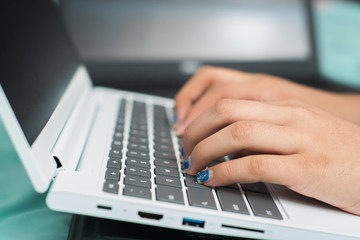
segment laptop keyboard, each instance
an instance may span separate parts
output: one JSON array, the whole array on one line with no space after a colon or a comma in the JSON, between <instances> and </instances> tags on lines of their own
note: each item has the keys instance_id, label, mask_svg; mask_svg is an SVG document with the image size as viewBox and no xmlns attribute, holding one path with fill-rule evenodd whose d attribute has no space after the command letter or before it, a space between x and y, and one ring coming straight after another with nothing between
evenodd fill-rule
<instances>
[{"instance_id":1,"label":"laptop keyboard","mask_svg":"<svg viewBox=\"0 0 360 240\"><path fill-rule=\"evenodd\" d=\"M153 105L149 108L142 102L132 101L132 111L127 136L125 140L126 100L121 100L118 115L108 159L103 191L108 193L146 199L166 202L183 205L187 202L189 206L249 215L251 211L254 216L278 219L283 219L273 199L264 183L234 185L212 189L196 182L196 178L182 173L174 151L171 133L171 126L169 122L166 108L159 105ZM225 160L220 158L211 164L217 164ZM147 114L148 109L151 109L152 114ZM148 119L152 119L149 124Z\"/></svg>"}]
</instances>

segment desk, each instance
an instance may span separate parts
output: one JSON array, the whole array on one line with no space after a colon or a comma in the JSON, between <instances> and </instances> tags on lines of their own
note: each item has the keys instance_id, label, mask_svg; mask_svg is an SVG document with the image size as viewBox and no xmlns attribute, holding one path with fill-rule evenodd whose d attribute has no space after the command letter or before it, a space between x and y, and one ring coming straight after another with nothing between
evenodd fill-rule
<instances>
[{"instance_id":1,"label":"desk","mask_svg":"<svg viewBox=\"0 0 360 240\"><path fill-rule=\"evenodd\" d=\"M71 214L54 212L47 208L45 201L45 194L38 194L34 189L9 139L1 122L0 123L0 212L0 239L23 240L63 240L67 238L69 226L71 221Z\"/></svg>"}]
</instances>

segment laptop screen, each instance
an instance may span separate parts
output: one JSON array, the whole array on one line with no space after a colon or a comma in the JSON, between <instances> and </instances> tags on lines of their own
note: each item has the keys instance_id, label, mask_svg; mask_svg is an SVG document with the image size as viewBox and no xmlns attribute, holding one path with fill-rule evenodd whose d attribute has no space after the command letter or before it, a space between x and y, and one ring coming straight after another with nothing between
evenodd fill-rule
<instances>
[{"instance_id":1,"label":"laptop screen","mask_svg":"<svg viewBox=\"0 0 360 240\"><path fill-rule=\"evenodd\" d=\"M33 143L51 116L70 81L79 63L72 50L63 28L62 24L59 20L58 9L51 1L45 0L36 0L32 1L24 0L7 0L1 1L0 8L0 28L2 33L0 40L1 51L0 58L0 83L21 126L29 143Z\"/></svg>"},{"instance_id":2,"label":"laptop screen","mask_svg":"<svg viewBox=\"0 0 360 240\"><path fill-rule=\"evenodd\" d=\"M308 58L311 53L310 39L308 29L308 19L306 7L303 0L186 0L179 1L169 0L161 0L145 1L139 0L111 1L105 2L94 0L88 1L76 0L72 5L72 11L68 16L74 39L81 55L87 60L124 61L165 61L188 60L213 61L252 61L295 60ZM95 27L86 28L90 24Z\"/></svg>"},{"instance_id":3,"label":"laptop screen","mask_svg":"<svg viewBox=\"0 0 360 240\"><path fill-rule=\"evenodd\" d=\"M79 55L85 62L95 84L108 85L115 87L136 89L140 87L159 88L170 87L177 89L203 65L211 65L253 72L261 72L276 75L301 82L317 81L317 64L312 13L312 0L154 0L150 1L136 0L111 1L91 0L62 0L61 7L69 32Z\"/></svg>"}]
</instances>

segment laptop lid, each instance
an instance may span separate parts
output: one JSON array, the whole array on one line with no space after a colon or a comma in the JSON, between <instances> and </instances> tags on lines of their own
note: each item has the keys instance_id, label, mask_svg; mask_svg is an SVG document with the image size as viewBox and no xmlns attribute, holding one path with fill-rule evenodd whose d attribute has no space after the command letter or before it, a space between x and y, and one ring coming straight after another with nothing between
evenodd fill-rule
<instances>
[{"instance_id":1,"label":"laptop lid","mask_svg":"<svg viewBox=\"0 0 360 240\"><path fill-rule=\"evenodd\" d=\"M86 72L78 73L79 62L72 49L60 19L57 6L51 1L43 0L28 1L24 0L3 0L0 5L0 28L3 34L0 39L2 50L0 56L0 108L1 118L36 190L40 192L46 191L58 165L52 155L52 150L75 104L81 95L90 85L86 78Z\"/></svg>"},{"instance_id":2,"label":"laptop lid","mask_svg":"<svg viewBox=\"0 0 360 240\"><path fill-rule=\"evenodd\" d=\"M270 73L302 82L313 82L317 77L317 65L311 1L307 0L190 0L181 1L169 0L142 1L138 0L122 1L80 0L63 0L61 4L68 28L79 55L86 63L95 83L117 86L144 86L148 87L179 86L185 81L202 65L213 65L233 68L245 71Z\"/></svg>"}]
</instances>

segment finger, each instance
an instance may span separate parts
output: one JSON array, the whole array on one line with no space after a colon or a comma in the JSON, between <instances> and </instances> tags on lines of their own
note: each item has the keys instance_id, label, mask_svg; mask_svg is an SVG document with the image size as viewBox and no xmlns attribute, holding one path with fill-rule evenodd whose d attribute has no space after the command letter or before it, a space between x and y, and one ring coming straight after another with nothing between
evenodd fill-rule
<instances>
[{"instance_id":1,"label":"finger","mask_svg":"<svg viewBox=\"0 0 360 240\"><path fill-rule=\"evenodd\" d=\"M188 112L192 105L206 90L210 86L215 82L223 81L225 82L240 81L244 81L248 80L251 74L239 71L223 68L213 67L207 66L201 68L181 89L175 98L176 113L177 115L179 124L182 124L185 119Z\"/></svg>"},{"instance_id":2,"label":"finger","mask_svg":"<svg viewBox=\"0 0 360 240\"><path fill-rule=\"evenodd\" d=\"M208 165L214 160L224 156L244 150L265 154L278 154L287 155L296 153L303 138L293 130L285 126L280 126L275 124L269 123L249 121L241 121L232 124L222 129L198 143L190 154L190 161L187 165L187 169L183 169L190 175L194 175Z\"/></svg>"},{"instance_id":3,"label":"finger","mask_svg":"<svg viewBox=\"0 0 360 240\"><path fill-rule=\"evenodd\" d=\"M188 111L192 105L202 94L211 84L214 80L213 69L209 67L204 67L189 80L180 90L176 95L175 100L176 112L179 124L182 124L186 117Z\"/></svg>"},{"instance_id":4,"label":"finger","mask_svg":"<svg viewBox=\"0 0 360 240\"><path fill-rule=\"evenodd\" d=\"M227 161L212 167L204 171L197 175L198 182L211 187L230 185L234 183L245 183L266 182L290 186L294 185L296 181L301 175L297 166L298 155L254 155L238 159Z\"/></svg>"},{"instance_id":5,"label":"finger","mask_svg":"<svg viewBox=\"0 0 360 240\"><path fill-rule=\"evenodd\" d=\"M212 105L223 97L223 92L219 91L219 87L218 84L214 84L206 90L202 96L200 96L198 100L189 108L185 119L184 119L182 124L178 127L177 131L177 135L182 136L186 127L196 118L202 113L211 107Z\"/></svg>"},{"instance_id":6,"label":"finger","mask_svg":"<svg viewBox=\"0 0 360 240\"><path fill-rule=\"evenodd\" d=\"M188 156L195 146L199 142L226 126L237 121L255 121L272 123L282 125L289 121L289 110L285 107L273 105L269 103L242 100L224 99L219 101L193 121L186 129L184 135L184 145L185 155Z\"/></svg>"}]
</instances>

